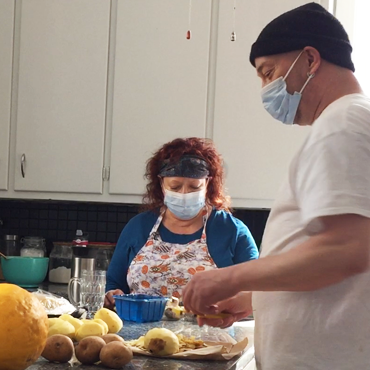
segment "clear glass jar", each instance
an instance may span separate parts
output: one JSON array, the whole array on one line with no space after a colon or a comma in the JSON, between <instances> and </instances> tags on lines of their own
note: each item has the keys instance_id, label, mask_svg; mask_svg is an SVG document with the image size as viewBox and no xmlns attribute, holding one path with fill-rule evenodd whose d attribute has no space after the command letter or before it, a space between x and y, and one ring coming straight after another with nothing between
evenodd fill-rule
<instances>
[{"instance_id":1,"label":"clear glass jar","mask_svg":"<svg viewBox=\"0 0 370 370\"><path fill-rule=\"evenodd\" d=\"M23 246L21 249L20 254L21 256L32 257L44 257L46 252L45 241L46 240L42 237L34 236L27 236L21 239L22 244L23 242Z\"/></svg>"},{"instance_id":2,"label":"clear glass jar","mask_svg":"<svg viewBox=\"0 0 370 370\"><path fill-rule=\"evenodd\" d=\"M50 254L49 259L49 282L63 284L67 284L71 278L72 260L72 247L70 243L65 243L53 242L54 246Z\"/></svg>"}]
</instances>

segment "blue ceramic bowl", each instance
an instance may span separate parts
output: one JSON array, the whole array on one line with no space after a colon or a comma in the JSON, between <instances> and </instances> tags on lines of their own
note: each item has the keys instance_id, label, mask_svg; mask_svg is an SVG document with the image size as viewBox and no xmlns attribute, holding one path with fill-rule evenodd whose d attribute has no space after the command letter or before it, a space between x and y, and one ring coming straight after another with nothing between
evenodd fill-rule
<instances>
[{"instance_id":1,"label":"blue ceramic bowl","mask_svg":"<svg viewBox=\"0 0 370 370\"><path fill-rule=\"evenodd\" d=\"M31 257L11 256L6 258L8 259L1 258L1 265L4 278L9 283L15 284L24 288L31 288L38 287L39 284L44 281L47 274L48 268L49 258L43 257Z\"/></svg>"}]
</instances>

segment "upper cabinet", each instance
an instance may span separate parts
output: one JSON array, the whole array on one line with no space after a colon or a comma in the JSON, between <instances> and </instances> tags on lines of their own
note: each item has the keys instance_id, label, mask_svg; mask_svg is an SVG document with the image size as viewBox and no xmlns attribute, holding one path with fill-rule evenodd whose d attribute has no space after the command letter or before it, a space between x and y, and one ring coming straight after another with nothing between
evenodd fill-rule
<instances>
[{"instance_id":1,"label":"upper cabinet","mask_svg":"<svg viewBox=\"0 0 370 370\"><path fill-rule=\"evenodd\" d=\"M102 0L33 0L17 2L17 44L16 54L19 58L16 73L18 77L16 107L14 122L16 126L15 161L15 190L51 192L102 193L102 173L104 154L107 73L110 13L110 1ZM5 19L5 15L1 12L1 17ZM2 33L0 41L4 38Z\"/></svg>"},{"instance_id":2,"label":"upper cabinet","mask_svg":"<svg viewBox=\"0 0 370 370\"><path fill-rule=\"evenodd\" d=\"M271 207L273 201L293 155L298 149L307 135L307 129L302 127L286 126L270 117L263 107L260 94L261 82L249 61L249 53L252 44L266 24L281 13L307 2L296 0L286 0L282 2L262 1L238 1L235 16L235 23L236 41L232 42L230 36L233 26L234 15L232 1L221 0L219 9L215 97L213 138L218 149L224 158L227 176L226 185L232 198L232 205L240 207Z\"/></svg>"},{"instance_id":3,"label":"upper cabinet","mask_svg":"<svg viewBox=\"0 0 370 370\"><path fill-rule=\"evenodd\" d=\"M2 0L0 3L0 22L1 26L0 39L0 118L0 190L8 190L8 177L9 155L10 123L11 92L12 72L13 40L14 16L14 0Z\"/></svg>"},{"instance_id":4,"label":"upper cabinet","mask_svg":"<svg viewBox=\"0 0 370 370\"><path fill-rule=\"evenodd\" d=\"M186 34L189 28L189 0L127 0L118 2L116 25L113 106L109 193L141 195L145 189L145 182L143 178L145 163L155 150L164 143L177 137L199 136L203 138L206 134L207 97L212 0L193 1L191 11L191 40L186 40Z\"/></svg>"},{"instance_id":5,"label":"upper cabinet","mask_svg":"<svg viewBox=\"0 0 370 370\"><path fill-rule=\"evenodd\" d=\"M261 1L257 0L237 1L234 12L234 1L226 0L31 0L16 0L1 0L0 17L2 28L0 39L0 196L7 197L124 202L139 203L145 188L144 176L146 160L162 145L173 138L195 136L212 138L225 161L227 187L234 207L270 207L293 155L307 135L308 128L287 127L271 118L263 108L260 96L261 85L255 70L249 63L250 47L266 24L281 13L307 2L303 0ZM235 18L236 42L230 40ZM185 38L190 28L191 39ZM9 147L9 120L11 130Z\"/></svg>"}]
</instances>

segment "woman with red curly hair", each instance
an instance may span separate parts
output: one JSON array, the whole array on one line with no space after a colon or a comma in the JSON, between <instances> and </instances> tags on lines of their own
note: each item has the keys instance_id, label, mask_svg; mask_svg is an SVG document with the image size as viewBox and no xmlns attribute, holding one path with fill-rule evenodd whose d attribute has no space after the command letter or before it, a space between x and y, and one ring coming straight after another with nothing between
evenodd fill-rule
<instances>
[{"instance_id":1,"label":"woman with red curly hair","mask_svg":"<svg viewBox=\"0 0 370 370\"><path fill-rule=\"evenodd\" d=\"M121 233L107 275L105 306L110 308L114 306L113 294L136 293L181 297L182 289L194 274L202 271L229 266L258 258L258 251L253 238L246 225L231 215L229 198L224 194L224 173L221 157L210 140L197 138L179 138L163 145L147 162L145 177L148 181L143 199L146 211L132 218Z\"/></svg>"}]
</instances>

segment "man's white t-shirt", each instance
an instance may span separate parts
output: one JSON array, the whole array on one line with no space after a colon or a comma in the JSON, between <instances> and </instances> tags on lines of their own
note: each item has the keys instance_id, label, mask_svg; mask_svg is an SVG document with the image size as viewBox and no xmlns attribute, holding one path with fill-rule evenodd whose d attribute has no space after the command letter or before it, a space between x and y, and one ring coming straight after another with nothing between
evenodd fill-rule
<instances>
[{"instance_id":1,"label":"man's white t-shirt","mask_svg":"<svg viewBox=\"0 0 370 370\"><path fill-rule=\"evenodd\" d=\"M360 94L352 94L343 97L330 104L313 124L310 134L291 164L287 178L280 190L267 223L261 250L261 258L285 252L301 244L320 228L319 217L342 214L357 214L370 218L370 99ZM256 320L255 342L257 369L262 370L366 370L370 369L370 271L352 277L336 285L310 292L253 292L254 315Z\"/></svg>"}]
</instances>

